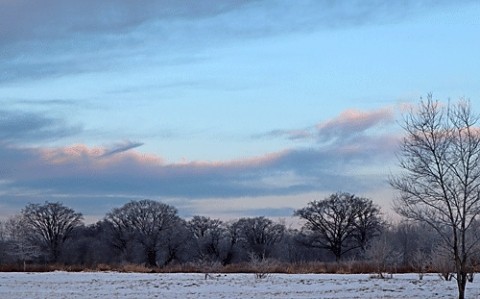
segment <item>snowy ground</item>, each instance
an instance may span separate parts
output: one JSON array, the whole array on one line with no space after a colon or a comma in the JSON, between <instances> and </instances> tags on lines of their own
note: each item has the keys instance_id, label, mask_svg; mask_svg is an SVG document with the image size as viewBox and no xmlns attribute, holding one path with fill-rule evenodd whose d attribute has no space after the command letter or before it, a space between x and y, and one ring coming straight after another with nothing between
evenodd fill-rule
<instances>
[{"instance_id":1,"label":"snowy ground","mask_svg":"<svg viewBox=\"0 0 480 299\"><path fill-rule=\"evenodd\" d=\"M4 299L21 298L69 298L177 298L181 299L194 298L314 298L455 298L457 293L455 281L448 282L441 280L439 276L434 274L426 275L421 282L416 274L402 274L394 275L392 279L384 280L373 278L369 275L327 274L291 275L283 274L272 274L263 279L257 279L254 274L228 274L214 275L206 280L204 274L147 274L103 272L97 273L81 273L51 272L49 273L0 273L0 298ZM480 298L480 282L467 284L467 298Z\"/></svg>"}]
</instances>

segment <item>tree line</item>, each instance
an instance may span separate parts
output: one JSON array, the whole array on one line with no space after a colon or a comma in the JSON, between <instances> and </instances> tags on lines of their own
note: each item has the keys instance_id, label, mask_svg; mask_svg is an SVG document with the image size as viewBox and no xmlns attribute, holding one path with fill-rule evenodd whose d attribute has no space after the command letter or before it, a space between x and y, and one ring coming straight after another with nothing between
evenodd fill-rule
<instances>
[{"instance_id":1,"label":"tree line","mask_svg":"<svg viewBox=\"0 0 480 299\"><path fill-rule=\"evenodd\" d=\"M432 256L435 240L434 232L412 223L389 224L382 216L380 208L369 199L346 193L335 193L322 200L310 202L307 206L294 212L304 224L301 228L287 227L285 223L264 217L255 217L226 221L203 216L194 216L187 220L180 217L175 207L158 201L150 200L132 201L107 213L104 218L93 224L85 225L82 214L58 202L46 202L42 204L28 204L19 214L3 222L1 226L0 264L16 264L27 267L31 264L51 264L74 265L94 268L98 265L138 264L153 268L185 264L226 266L241 263L255 263L274 260L286 264L317 262L365 261L376 265L382 259L380 272L392 267L407 269L418 268L421 263L427 266L427 257Z\"/></svg>"},{"instance_id":2,"label":"tree line","mask_svg":"<svg viewBox=\"0 0 480 299\"><path fill-rule=\"evenodd\" d=\"M105 217L96 223L89 225L83 224L83 215L58 202L46 202L42 204L29 204L17 215L4 222L2 226L2 262L87 264L104 263L141 263L150 267L163 266L173 263L196 262L210 262L224 265L256 259L261 260L275 258L290 260L304 258L292 256L298 251L292 247L317 248L325 250L325 257L330 253L337 261L349 252L356 249L363 251L367 248L369 241L381 231L383 225L380 216L380 210L370 200L345 193L331 194L328 199L312 202L306 207L294 213L307 221L303 230L288 229L284 223L277 223L265 217L244 218L227 222L202 216L195 216L187 220L180 217L175 207L158 201L150 200L131 201L121 207L112 209Z\"/></svg>"}]
</instances>

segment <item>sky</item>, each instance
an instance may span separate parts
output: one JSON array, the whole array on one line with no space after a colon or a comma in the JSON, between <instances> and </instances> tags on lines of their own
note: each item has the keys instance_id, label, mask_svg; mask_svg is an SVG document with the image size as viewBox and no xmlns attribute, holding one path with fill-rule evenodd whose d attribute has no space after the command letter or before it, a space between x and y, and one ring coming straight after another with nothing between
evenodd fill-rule
<instances>
[{"instance_id":1,"label":"sky","mask_svg":"<svg viewBox=\"0 0 480 299\"><path fill-rule=\"evenodd\" d=\"M322 0L274 1L246 0L242 1L184 0L142 1L0 0L0 219L17 214L27 203L60 202L83 214L87 222L99 220L109 211L132 200L153 199L175 206L183 218L199 215L225 219L260 216L285 218L312 200L320 200L333 193L347 192L372 199L389 216L395 192L388 184L388 177L396 172L396 154L401 135L401 116L430 92L438 100L469 98L475 111L480 111L480 5L477 1L410 0L398 1L363 0L341 1Z\"/></svg>"}]
</instances>

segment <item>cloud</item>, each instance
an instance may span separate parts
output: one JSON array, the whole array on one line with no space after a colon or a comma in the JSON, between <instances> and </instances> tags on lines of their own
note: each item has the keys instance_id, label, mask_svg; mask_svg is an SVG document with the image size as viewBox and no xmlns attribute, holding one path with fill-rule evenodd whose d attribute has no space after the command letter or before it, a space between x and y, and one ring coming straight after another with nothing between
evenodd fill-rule
<instances>
[{"instance_id":1,"label":"cloud","mask_svg":"<svg viewBox=\"0 0 480 299\"><path fill-rule=\"evenodd\" d=\"M65 107L70 106L77 106L80 104L72 100L56 99L47 99L37 100L27 99L11 98L9 99L0 99L0 102L5 106L7 105L12 106L17 105L21 106L34 107L44 107L49 108L61 106Z\"/></svg>"},{"instance_id":2,"label":"cloud","mask_svg":"<svg viewBox=\"0 0 480 299\"><path fill-rule=\"evenodd\" d=\"M385 166L392 162L399 139L395 134L383 128L393 122L390 108L371 111L348 110L336 117L308 128L309 145L290 148L246 158L221 161L194 161L168 162L159 155L144 153L138 150L144 143L127 140L108 146L89 146L84 144L50 147L28 146L25 140L41 131L44 136L57 135L68 127L58 120L33 114L5 113L0 132L16 130L19 135L7 142L0 142L0 155L2 162L0 173L1 192L0 197L2 203L13 202L42 202L47 199L70 203L87 214L95 213L98 206L104 206L105 210L133 199L148 198L177 201L186 203L201 202L209 199L236 200L240 198L250 198L301 197L305 194L336 192L343 189L353 193L368 192L385 184ZM277 215L285 214L291 206L277 207L260 207ZM11 119L30 119L27 125ZM244 213L253 213L245 206ZM289 136L282 133L281 138ZM294 129L285 131L298 131Z\"/></svg>"},{"instance_id":3,"label":"cloud","mask_svg":"<svg viewBox=\"0 0 480 299\"><path fill-rule=\"evenodd\" d=\"M354 181L341 174L341 167L352 162L354 154L346 152L343 157L328 151L308 150L297 150L273 154L274 158L269 155L249 160L208 163L193 162L186 164L167 164L160 157L144 155L131 150L120 154L103 156L109 150L102 148L92 148L78 145L73 147L45 151L45 150L2 148L2 155L9 155L15 162L7 163L6 167L11 172L0 178L12 182L11 185L19 188L49 190L55 193L82 193L87 191L99 194L126 194L142 196L154 196L196 198L218 197L255 196L274 194L293 194L338 186L348 180L350 185L354 186ZM265 177L275 177L279 180L277 184L261 181Z\"/></svg>"},{"instance_id":4,"label":"cloud","mask_svg":"<svg viewBox=\"0 0 480 299\"><path fill-rule=\"evenodd\" d=\"M192 198L255 196L278 194L298 194L315 190L340 189L348 182L350 188L362 189L366 186L365 178L349 174L349 170L376 163L381 163L390 159L397 140L394 136L386 135L365 134L352 139L351 134L368 131L382 124L380 112L365 113L361 114L348 112L333 120L326 122L324 126L319 126L318 132L328 129L328 136L335 127L343 133L334 138L348 140L349 142L337 140L334 144L319 144L306 148L288 149L243 159L224 161L195 161L175 163L168 163L158 156L139 152L134 150L143 144L139 142L126 141L110 147L91 147L81 144L67 147L49 148L19 148L3 145L2 156L11 156L6 165L13 173L0 178L8 181L16 188L49 190L54 193L68 194L89 191L95 194L114 194ZM357 129L354 124L361 124Z\"/></svg>"},{"instance_id":5,"label":"cloud","mask_svg":"<svg viewBox=\"0 0 480 299\"><path fill-rule=\"evenodd\" d=\"M323 142L340 139L344 141L349 141L353 138L364 135L369 130L373 128L377 129L390 124L394 123L394 115L393 110L386 108L378 110L366 112L352 109L343 112L336 118L326 122L320 123L316 125L316 137L319 142Z\"/></svg>"},{"instance_id":6,"label":"cloud","mask_svg":"<svg viewBox=\"0 0 480 299\"><path fill-rule=\"evenodd\" d=\"M369 134L369 131L375 130L380 132L394 123L395 115L393 108L382 108L382 109L370 111L363 111L355 109L351 109L344 111L338 116L332 119L305 128L293 129L277 129L266 133L253 136L255 138L283 138L294 141L314 141L318 143L334 143L336 147L342 144L347 144L355 139L359 142L370 135L378 135L378 133Z\"/></svg>"},{"instance_id":7,"label":"cloud","mask_svg":"<svg viewBox=\"0 0 480 299\"><path fill-rule=\"evenodd\" d=\"M461 5L472 1L455 2L426 0L420 1L335 1L324 0L316 1L307 0L293 1L220 1L209 0L188 2L169 0L158 1L148 0L140 4L136 1L120 0L95 1L51 0L40 1L28 0L9 1L3 0L0 4L0 44L2 44L0 81L34 79L64 74L73 74L113 69L124 66L131 57L136 65L147 56L149 62L160 59L160 63L190 61L199 50L229 42L293 32L332 29L396 22L412 16L424 14L436 8L451 5Z\"/></svg>"},{"instance_id":8,"label":"cloud","mask_svg":"<svg viewBox=\"0 0 480 299\"><path fill-rule=\"evenodd\" d=\"M44 115L32 112L27 112L15 110L0 110L0 139L3 142L31 142L47 140L53 140L77 134L83 130L80 126L70 126L63 120L59 118L54 118Z\"/></svg>"},{"instance_id":9,"label":"cloud","mask_svg":"<svg viewBox=\"0 0 480 299\"><path fill-rule=\"evenodd\" d=\"M47 0L40 3L33 0L20 0L16 1L0 1L0 22L1 28L0 35L1 39L17 39L49 36L53 37L90 32L126 33L129 29L157 19L171 20L176 19L197 19L216 15L220 13L240 7L251 1L233 2L220 3L216 1L207 0L199 2L197 1L186 3L170 0L162 1L146 0L141 3L124 0L117 1L107 0L99 2L94 0L77 1L71 0ZM18 16L22 16L22 22L18 22Z\"/></svg>"},{"instance_id":10,"label":"cloud","mask_svg":"<svg viewBox=\"0 0 480 299\"><path fill-rule=\"evenodd\" d=\"M115 145L110 149L105 151L100 157L106 157L114 155L120 153L125 152L132 149L137 148L145 144L140 142L125 141L125 142L120 143Z\"/></svg>"},{"instance_id":11,"label":"cloud","mask_svg":"<svg viewBox=\"0 0 480 299\"><path fill-rule=\"evenodd\" d=\"M315 136L313 136L314 132L312 131L313 127L309 128L301 129L288 130L282 129L276 129L263 134L254 135L253 137L256 138L262 138L266 137L275 138L285 138L291 140L302 140L311 139Z\"/></svg>"}]
</instances>

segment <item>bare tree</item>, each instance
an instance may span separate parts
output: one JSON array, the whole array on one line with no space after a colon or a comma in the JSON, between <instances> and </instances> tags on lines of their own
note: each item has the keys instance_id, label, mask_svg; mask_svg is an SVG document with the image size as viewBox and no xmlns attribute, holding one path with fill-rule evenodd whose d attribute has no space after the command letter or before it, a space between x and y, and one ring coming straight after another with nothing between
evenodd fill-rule
<instances>
[{"instance_id":1,"label":"bare tree","mask_svg":"<svg viewBox=\"0 0 480 299\"><path fill-rule=\"evenodd\" d=\"M217 262L221 260L222 252L222 244L227 232L225 227L222 221L218 219L212 219L208 217L200 216L195 216L186 224L192 233L198 247L197 250L197 255L200 260L207 262Z\"/></svg>"},{"instance_id":2,"label":"bare tree","mask_svg":"<svg viewBox=\"0 0 480 299\"><path fill-rule=\"evenodd\" d=\"M370 261L370 263L374 266L377 273L378 278L384 279L391 278L391 274L386 276L385 273L389 272L389 269L395 259L396 252L387 239L387 235L385 234L374 240L372 246L366 250L366 256Z\"/></svg>"},{"instance_id":3,"label":"bare tree","mask_svg":"<svg viewBox=\"0 0 480 299\"><path fill-rule=\"evenodd\" d=\"M227 223L224 236L221 246L222 250L221 255L221 261L222 265L231 264L235 259L238 255L238 251L239 235L239 231L238 222L231 223Z\"/></svg>"},{"instance_id":4,"label":"bare tree","mask_svg":"<svg viewBox=\"0 0 480 299\"><path fill-rule=\"evenodd\" d=\"M381 215L379 207L375 205L372 201L365 198L354 198L356 214L354 225L353 237L360 248L363 254L367 249L370 242L374 237L378 236L380 232L386 225L380 215Z\"/></svg>"},{"instance_id":5,"label":"bare tree","mask_svg":"<svg viewBox=\"0 0 480 299\"><path fill-rule=\"evenodd\" d=\"M202 238L206 236L213 230L215 230L222 226L222 221L218 219L212 219L208 217L202 216L194 216L187 224L189 228L192 232L194 234L195 238Z\"/></svg>"},{"instance_id":6,"label":"bare tree","mask_svg":"<svg viewBox=\"0 0 480 299\"><path fill-rule=\"evenodd\" d=\"M306 208L295 211L294 215L307 220L303 229L312 233L309 238L312 246L323 248L328 250L334 254L336 261L340 261L342 256L346 253L359 248L365 248L370 240L379 232L382 223L379 208L374 205L369 199L361 198L349 193L336 193L324 200L310 202Z\"/></svg>"},{"instance_id":7,"label":"bare tree","mask_svg":"<svg viewBox=\"0 0 480 299\"><path fill-rule=\"evenodd\" d=\"M32 243L29 239L30 233L28 227L25 222L25 218L20 215L18 215L8 219L5 224L5 228L8 241L8 253L12 256L19 260L23 263L23 270L26 271L26 264L30 261L39 256L41 251L38 245Z\"/></svg>"},{"instance_id":8,"label":"bare tree","mask_svg":"<svg viewBox=\"0 0 480 299\"><path fill-rule=\"evenodd\" d=\"M0 242L6 241L5 240L6 231L5 222L0 220Z\"/></svg>"},{"instance_id":9,"label":"bare tree","mask_svg":"<svg viewBox=\"0 0 480 299\"><path fill-rule=\"evenodd\" d=\"M237 227L240 239L245 248L258 259L261 261L269 257L275 245L281 241L286 230L285 225L276 223L269 219L264 217L256 217L254 218L242 218L237 221L235 226Z\"/></svg>"},{"instance_id":10,"label":"bare tree","mask_svg":"<svg viewBox=\"0 0 480 299\"><path fill-rule=\"evenodd\" d=\"M0 221L0 263L4 263L7 255L7 246L6 237L5 239L6 232L5 225L3 221Z\"/></svg>"},{"instance_id":11,"label":"bare tree","mask_svg":"<svg viewBox=\"0 0 480 299\"><path fill-rule=\"evenodd\" d=\"M475 254L479 240L479 231L474 229L480 213L480 132L478 126L479 116L473 114L469 102L462 100L454 104L444 105L435 100L429 95L426 101L421 101L417 109L412 109L404 118L403 128L406 134L399 150L399 165L403 172L393 176L390 180L391 185L399 191L399 196L396 200L396 211L405 217L427 224L436 231L448 249L455 268L459 298L464 299L468 273L472 271L471 259Z\"/></svg>"},{"instance_id":12,"label":"bare tree","mask_svg":"<svg viewBox=\"0 0 480 299\"><path fill-rule=\"evenodd\" d=\"M120 208L116 208L106 215L105 221L110 223L115 235L119 240L115 243L119 246L126 246L127 242L137 241L142 247L144 251L146 263L150 266L157 266L157 252L160 248L162 240L162 234L166 231L172 228L178 223L179 219L177 215L177 210L172 206L159 202L151 200L142 200L140 201L131 201Z\"/></svg>"},{"instance_id":13,"label":"bare tree","mask_svg":"<svg viewBox=\"0 0 480 299\"><path fill-rule=\"evenodd\" d=\"M394 245L397 249L399 253L399 261L400 265L406 268L413 267L414 258L417 252L424 252L419 249L420 237L421 234L419 225L408 220L406 221L402 221L394 226L392 234L394 235L393 238ZM422 237L425 238L425 234L422 234Z\"/></svg>"},{"instance_id":14,"label":"bare tree","mask_svg":"<svg viewBox=\"0 0 480 299\"><path fill-rule=\"evenodd\" d=\"M98 233L102 240L106 243L110 250L113 250L113 260L117 262L124 261L131 261L132 251L131 253L131 248L133 236L130 228L123 225L120 216L111 216L110 217L108 213L107 216L96 224L99 231Z\"/></svg>"},{"instance_id":15,"label":"bare tree","mask_svg":"<svg viewBox=\"0 0 480 299\"><path fill-rule=\"evenodd\" d=\"M35 244L44 249L52 262L57 262L61 254L64 243L71 235L73 230L77 227L82 225L82 214L76 213L73 209L69 208L58 202L54 203L46 202L42 205L38 204L28 204L22 211L23 223L28 231L30 240Z\"/></svg>"}]
</instances>

